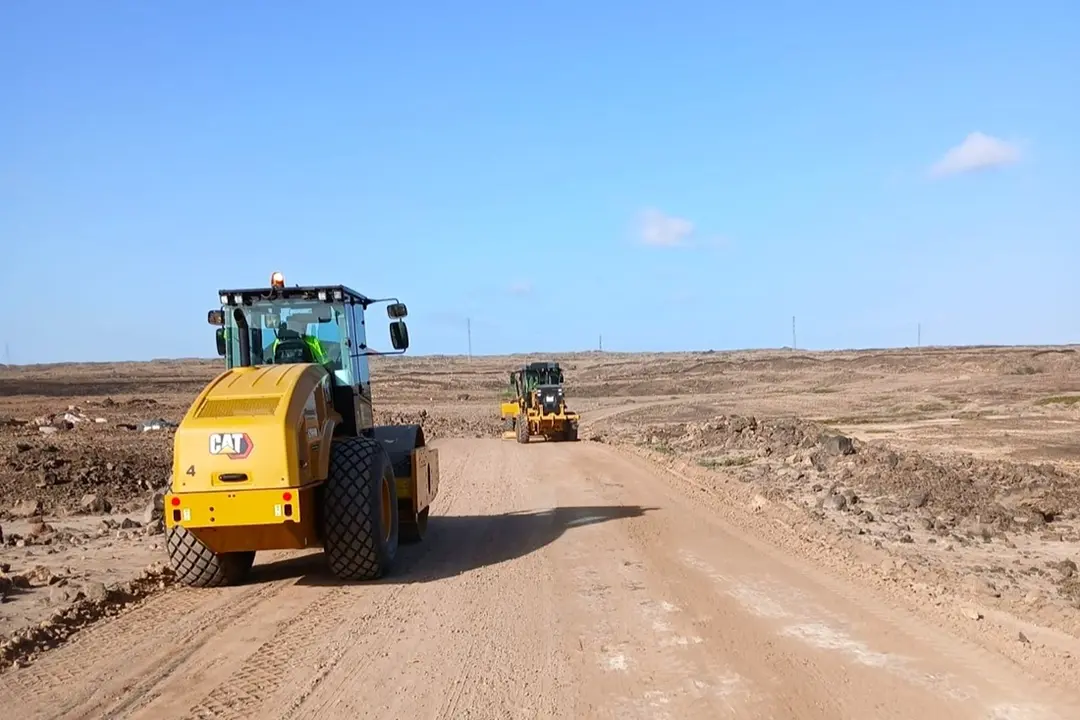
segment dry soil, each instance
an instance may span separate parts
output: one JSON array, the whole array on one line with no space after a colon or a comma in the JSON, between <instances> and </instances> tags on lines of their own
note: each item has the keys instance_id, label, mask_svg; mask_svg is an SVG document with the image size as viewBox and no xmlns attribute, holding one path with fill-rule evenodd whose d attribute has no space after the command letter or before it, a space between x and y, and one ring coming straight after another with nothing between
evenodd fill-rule
<instances>
[{"instance_id":1,"label":"dry soil","mask_svg":"<svg viewBox=\"0 0 1080 720\"><path fill-rule=\"evenodd\" d=\"M209 591L174 587L164 561L156 493L167 478L172 425L218 364L204 361L0 368L0 700L13 700L24 717L475 717L1080 718L1074 680L1080 676L1080 482L1078 357L1073 348L966 348L846 353L765 352L634 355L595 353L561 356L573 405L584 412L582 443L517 443L499 440L498 399L508 370L526 358L381 358L374 368L381 421L420 421L441 452L444 479L425 543L404 549L395 573L374 584L340 585L325 571L318 553L266 553L245 586Z\"/></svg>"}]
</instances>

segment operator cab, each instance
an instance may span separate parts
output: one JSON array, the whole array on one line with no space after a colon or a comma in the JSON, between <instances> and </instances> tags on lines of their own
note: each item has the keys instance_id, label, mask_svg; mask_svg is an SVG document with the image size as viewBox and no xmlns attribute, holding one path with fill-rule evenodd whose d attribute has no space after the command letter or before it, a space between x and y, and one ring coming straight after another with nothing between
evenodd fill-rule
<instances>
[{"instance_id":1,"label":"operator cab","mask_svg":"<svg viewBox=\"0 0 1080 720\"><path fill-rule=\"evenodd\" d=\"M558 363L554 362L534 362L528 364L525 368L526 377L527 375L537 387L544 386L555 386L563 384L563 374Z\"/></svg>"},{"instance_id":2,"label":"operator cab","mask_svg":"<svg viewBox=\"0 0 1080 720\"><path fill-rule=\"evenodd\" d=\"M547 414L556 412L559 405L563 401L564 395L563 383L564 379L560 366L555 362L534 362L526 365L520 370L511 373L511 381L516 390L518 396L524 398L526 407L533 407L535 402Z\"/></svg>"},{"instance_id":3,"label":"operator cab","mask_svg":"<svg viewBox=\"0 0 1080 720\"><path fill-rule=\"evenodd\" d=\"M219 291L222 308L208 313L209 324L217 325L217 351L225 360L227 368L305 363L319 364L327 369L335 408L343 419L338 432L354 435L373 426L368 355L404 353L409 344L406 324L407 308L395 298L376 300L341 285L330 286L286 287L281 273L273 273L270 288L262 288ZM367 346L364 313L369 305L389 301L390 334L395 353L378 352Z\"/></svg>"},{"instance_id":4,"label":"operator cab","mask_svg":"<svg viewBox=\"0 0 1080 720\"><path fill-rule=\"evenodd\" d=\"M564 401L563 374L558 363L554 362L535 362L527 365L525 371L526 377L531 379L532 384L531 388L537 391L536 400L542 410L546 414L556 413Z\"/></svg>"}]
</instances>

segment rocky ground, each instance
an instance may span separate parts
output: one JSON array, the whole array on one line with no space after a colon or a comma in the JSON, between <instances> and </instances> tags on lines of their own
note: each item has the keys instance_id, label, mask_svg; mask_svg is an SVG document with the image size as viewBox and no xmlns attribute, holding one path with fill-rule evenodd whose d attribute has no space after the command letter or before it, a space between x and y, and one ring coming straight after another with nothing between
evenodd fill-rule
<instances>
[{"instance_id":1,"label":"rocky ground","mask_svg":"<svg viewBox=\"0 0 1080 720\"><path fill-rule=\"evenodd\" d=\"M642 355L588 353L561 356L573 405L587 415L583 438L619 445L682 468L704 483L737 483L762 513L782 507L833 533L889 553L890 571L899 578L959 586L985 602L1044 625L1080 635L1080 440L1080 360L1072 348L963 349L830 353L776 351ZM219 367L215 361L163 361L147 363L0 368L0 661L22 662L99 617L117 612L169 583L161 540L160 493L169 473L172 430L194 395ZM429 438L498 436L498 403L507 373L521 358L378 358L373 368L379 422L420 422Z\"/></svg>"}]
</instances>

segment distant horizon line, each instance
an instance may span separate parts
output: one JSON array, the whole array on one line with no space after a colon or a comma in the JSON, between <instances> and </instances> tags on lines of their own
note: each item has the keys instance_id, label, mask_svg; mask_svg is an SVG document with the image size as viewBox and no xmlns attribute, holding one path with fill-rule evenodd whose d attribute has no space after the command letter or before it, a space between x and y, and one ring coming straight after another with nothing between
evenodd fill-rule
<instances>
[{"instance_id":1,"label":"distant horizon line","mask_svg":"<svg viewBox=\"0 0 1080 720\"><path fill-rule=\"evenodd\" d=\"M1080 345L1073 343L1041 344L979 344L939 345L814 349L794 348L787 346L728 349L721 350L709 349L652 351L648 350L628 351L599 349L558 351L535 351L504 353L412 353L388 355L376 355L371 357L403 358L456 359L462 360L525 357L603 355L615 356L652 355L727 355L741 353L801 353L811 355L850 353L897 353L917 351L1006 350L1067 350L1074 353ZM52 367L70 365L107 365L160 363L221 362L220 356L188 356L184 357L165 357L140 360L78 360L24 363L0 363L0 368L15 368Z\"/></svg>"}]
</instances>

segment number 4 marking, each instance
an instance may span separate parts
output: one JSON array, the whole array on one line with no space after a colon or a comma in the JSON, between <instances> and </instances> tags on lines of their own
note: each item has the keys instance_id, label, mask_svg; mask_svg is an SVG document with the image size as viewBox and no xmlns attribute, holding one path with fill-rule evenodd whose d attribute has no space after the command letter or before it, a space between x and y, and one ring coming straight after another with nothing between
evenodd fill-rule
<instances>
[{"instance_id":1,"label":"number 4 marking","mask_svg":"<svg viewBox=\"0 0 1080 720\"><path fill-rule=\"evenodd\" d=\"M185 472L186 475L191 476L195 476L196 472L195 467L194 465L191 465Z\"/></svg>"}]
</instances>

